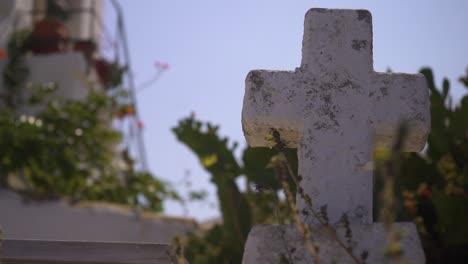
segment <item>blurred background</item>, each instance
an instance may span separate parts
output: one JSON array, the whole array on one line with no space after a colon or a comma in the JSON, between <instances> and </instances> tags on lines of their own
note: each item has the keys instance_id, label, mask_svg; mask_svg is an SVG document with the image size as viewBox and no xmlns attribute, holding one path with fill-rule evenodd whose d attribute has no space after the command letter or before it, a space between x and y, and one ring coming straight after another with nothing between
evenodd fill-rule
<instances>
[{"instance_id":1,"label":"blurred background","mask_svg":"<svg viewBox=\"0 0 468 264\"><path fill-rule=\"evenodd\" d=\"M144 138L148 148L149 166L156 175L175 183L180 188L185 177L189 176L193 189L208 189L207 203L195 204L188 209L188 214L200 220L216 217L218 212L214 189L209 182L209 177L200 166L197 158L185 147L178 143L170 128L176 125L176 120L194 113L197 118L220 125L220 134L244 146L245 142L241 129L240 120L245 77L251 69L292 70L300 65L304 15L311 7L367 9L372 13L374 38L374 70L384 72L390 69L396 72L416 73L424 66L431 66L436 73L436 81L440 82L443 76L455 81L464 73L468 51L468 37L465 17L468 7L466 1L453 1L449 4L438 1L328 1L237 1L230 3L215 1L140 1L138 5L129 1L121 1L126 17L130 47L136 78L142 81L153 73L155 61L167 62L171 66L157 82L137 95L139 101L142 118L145 122ZM166 208L169 214L184 214L184 209L168 201ZM459 99L464 91L461 84L455 82L451 91L455 101ZM113 18L106 13L105 19Z\"/></svg>"},{"instance_id":2,"label":"blurred background","mask_svg":"<svg viewBox=\"0 0 468 264\"><path fill-rule=\"evenodd\" d=\"M226 259L239 260L247 232L253 224L278 222L272 213L278 205L286 206L273 170L265 168L276 154L272 149L248 149L240 126L245 76L252 69L293 70L300 65L304 15L311 8L367 9L372 13L374 70L423 74L427 77L431 94L432 130L425 156L409 155L404 159L401 174L412 180L401 182L395 193L401 203L398 219L419 222L426 251L437 252L433 264L454 252L463 252L467 244L465 231L454 237L446 231L448 226L461 230L466 228L442 217L465 210L466 201L468 146L467 101L466 97L468 45L467 21L468 2L460 0L445 2L433 0L401 1L344 0L303 1L228 1L80 0L0 0L0 70L2 74L0 89L0 187L0 222L7 237L53 239L168 242L178 233L196 230L208 235L203 239L188 238L188 257L195 263L227 263ZM287 153L293 166L298 163L292 151ZM460 207L447 209L446 204L456 204L452 199L458 199ZM226 244L213 246L224 237L232 237ZM146 228L134 223L135 218L144 222ZM116 225L107 230L110 221Z\"/></svg>"}]
</instances>

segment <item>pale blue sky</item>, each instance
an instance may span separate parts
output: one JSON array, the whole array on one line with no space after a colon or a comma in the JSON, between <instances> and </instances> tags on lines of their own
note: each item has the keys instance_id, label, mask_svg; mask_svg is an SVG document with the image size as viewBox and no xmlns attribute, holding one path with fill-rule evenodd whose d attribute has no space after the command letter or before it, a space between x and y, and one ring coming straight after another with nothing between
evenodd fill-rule
<instances>
[{"instance_id":1,"label":"pale blue sky","mask_svg":"<svg viewBox=\"0 0 468 264\"><path fill-rule=\"evenodd\" d=\"M264 69L291 70L300 64L304 16L308 9L315 7L369 9L373 16L374 48L374 68L378 71L385 71L388 67L397 72L415 73L423 66L432 66L438 82L444 75L454 80L460 76L468 65L468 1L461 0L444 1L428 0L399 1L367 0L280 1L272 0L239 0L233 1L209 0L165 0L121 0L125 15L133 67L138 84L154 73L154 64L156 60L169 62L170 68L159 81L137 95L140 113L145 124L144 134L151 171L158 176L171 182L184 193L181 183L186 171L190 171L193 188L210 190L209 202L215 202L215 194L207 173L203 171L196 158L186 147L177 142L170 128L176 125L178 120L194 112L199 119L210 121L221 126L221 134L239 142L242 149L245 145L240 120L245 77L250 69ZM192 204L188 214L200 220L218 216L217 208L208 205ZM166 213L180 216L183 211L176 203L166 203ZM456 83L453 95L458 97L465 91ZM107 15L106 20L108 24L112 16Z\"/></svg>"}]
</instances>

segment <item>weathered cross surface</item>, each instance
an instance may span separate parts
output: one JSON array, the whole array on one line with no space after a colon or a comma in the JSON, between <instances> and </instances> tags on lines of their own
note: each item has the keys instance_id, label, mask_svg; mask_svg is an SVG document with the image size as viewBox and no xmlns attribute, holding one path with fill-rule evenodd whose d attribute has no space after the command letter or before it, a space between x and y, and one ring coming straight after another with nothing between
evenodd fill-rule
<instances>
[{"instance_id":1,"label":"weathered cross surface","mask_svg":"<svg viewBox=\"0 0 468 264\"><path fill-rule=\"evenodd\" d=\"M430 126L429 100L427 87L424 77L418 74L386 73L378 73L373 70L372 41L372 18L370 12L363 10L312 9L306 14L305 19L301 66L294 71L253 70L247 76L242 118L242 122L244 133L250 146L261 147L269 144L265 139L272 129L277 129L289 148L298 148L299 173L302 177L301 186L310 197L316 207L327 205L329 218L331 223L337 222L343 213L347 214L354 224L372 224L372 201L373 189L372 171L366 168L371 160L375 141L391 145L400 121L407 121L409 132L405 147L405 151L419 151L424 147ZM302 199L297 197L299 213L306 207Z\"/></svg>"}]
</instances>

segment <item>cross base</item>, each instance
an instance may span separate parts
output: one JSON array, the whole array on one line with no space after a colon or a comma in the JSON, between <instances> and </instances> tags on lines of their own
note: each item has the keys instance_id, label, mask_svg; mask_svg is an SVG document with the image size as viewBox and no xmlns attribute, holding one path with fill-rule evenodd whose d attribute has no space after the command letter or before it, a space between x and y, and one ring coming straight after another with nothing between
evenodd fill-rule
<instances>
[{"instance_id":1,"label":"cross base","mask_svg":"<svg viewBox=\"0 0 468 264\"><path fill-rule=\"evenodd\" d=\"M298 233L297 228L293 225L258 225L253 227L249 234L245 247L243 259L243 264L290 263L298 264L307 263L314 263L311 255L304 245L302 236ZM384 249L387 244L387 234L382 223L375 223L366 225L359 224L351 225L352 234L353 252L360 260L361 253L365 250L369 253L365 263L390 263L390 258L384 255ZM355 263L343 248L339 246L337 242L331 238L329 231L322 226L311 226L311 235L313 242L319 244L319 259L321 263ZM402 259L414 264L425 263L425 257L415 225L409 222L399 222L392 226L403 234L402 238L400 242L403 253ZM347 244L344 236L345 228L337 228L337 232L343 242Z\"/></svg>"}]
</instances>

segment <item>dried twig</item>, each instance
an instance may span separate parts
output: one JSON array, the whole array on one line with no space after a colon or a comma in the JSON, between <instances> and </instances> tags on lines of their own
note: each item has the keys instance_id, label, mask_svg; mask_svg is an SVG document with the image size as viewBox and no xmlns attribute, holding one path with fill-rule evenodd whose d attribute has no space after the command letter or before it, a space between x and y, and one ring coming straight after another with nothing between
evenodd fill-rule
<instances>
[{"instance_id":1,"label":"dried twig","mask_svg":"<svg viewBox=\"0 0 468 264\"><path fill-rule=\"evenodd\" d=\"M296 176L287 158L286 153L286 144L282 140L280 134L278 130L271 128L271 134L275 143L274 147L282 156L282 158L290 176L297 187L297 191L299 195L304 201L306 204L307 208L315 219L326 229L332 238L332 239L336 241L340 247L342 247L353 260L356 264L361 264L364 262L354 255L351 247L345 245L345 244L338 236L335 229L328 223L327 217L324 217L319 213L315 211L312 205L312 201L309 195L305 193L303 189L300 185L300 180L298 176ZM293 201L293 204L290 204L292 211L298 213ZM347 228L350 232L349 224ZM286 183L287 185L287 181L283 179Z\"/></svg>"},{"instance_id":2,"label":"dried twig","mask_svg":"<svg viewBox=\"0 0 468 264\"><path fill-rule=\"evenodd\" d=\"M311 254L314 259L315 263L320 263L317 248L312 245L310 238L310 231L308 225L304 224L301 220L294 201L293 195L291 192L290 187L288 183L285 178L283 168L283 164L277 163L274 167L277 176L281 184L289 205L293 213L293 218L296 225L303 238L307 249Z\"/></svg>"},{"instance_id":3,"label":"dried twig","mask_svg":"<svg viewBox=\"0 0 468 264\"><path fill-rule=\"evenodd\" d=\"M382 193L382 199L383 205L380 213L380 217L383 222L387 234L387 238L389 243L385 249L385 255L391 258L395 263L402 263L403 250L400 242L402 237L401 233L392 226L395 220L394 178L397 176L400 169L400 162L405 139L406 139L408 127L405 123L402 123L399 128L395 142L392 147L391 152L384 155L378 155L381 157L376 160L378 176L382 177L384 181L384 185ZM381 149L380 152L389 152L385 149Z\"/></svg>"}]
</instances>

